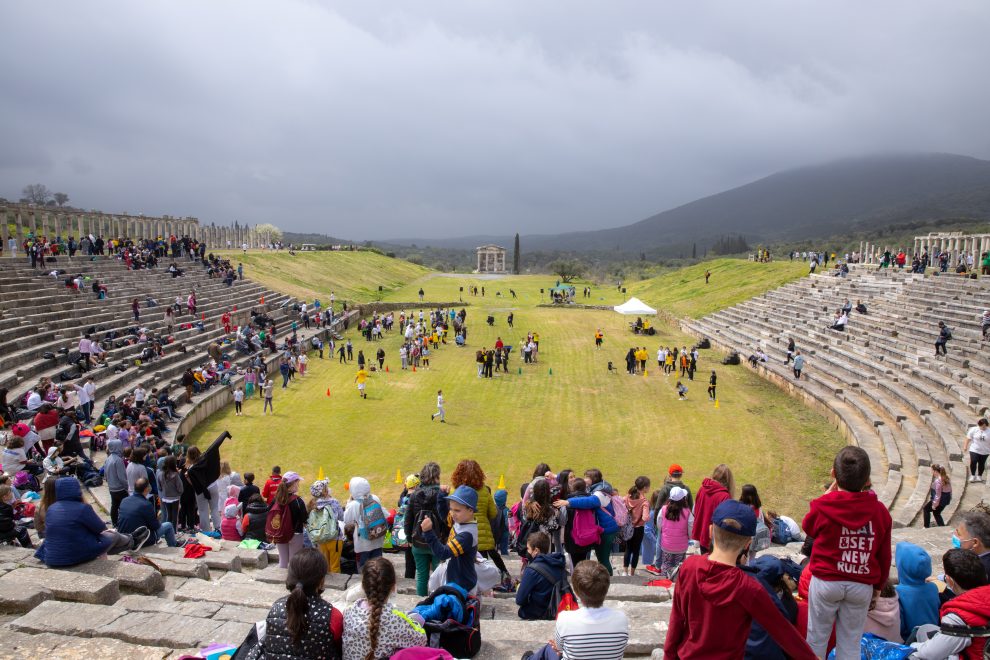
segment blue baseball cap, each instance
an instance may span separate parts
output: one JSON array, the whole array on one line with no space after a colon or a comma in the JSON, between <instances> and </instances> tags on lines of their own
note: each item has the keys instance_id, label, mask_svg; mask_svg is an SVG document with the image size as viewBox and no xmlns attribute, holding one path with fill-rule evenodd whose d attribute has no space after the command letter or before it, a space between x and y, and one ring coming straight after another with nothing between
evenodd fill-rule
<instances>
[{"instance_id":1,"label":"blue baseball cap","mask_svg":"<svg viewBox=\"0 0 990 660\"><path fill-rule=\"evenodd\" d=\"M462 485L457 487L453 493L445 498L447 499L455 501L475 511L477 510L477 504L478 496L475 490L466 485Z\"/></svg>"},{"instance_id":2,"label":"blue baseball cap","mask_svg":"<svg viewBox=\"0 0 990 660\"><path fill-rule=\"evenodd\" d=\"M757 522L755 513L751 507L736 500L729 499L722 502L715 510L712 517L712 524L731 533L747 537L754 537L756 533ZM738 525L725 523L729 520L735 521Z\"/></svg>"}]
</instances>

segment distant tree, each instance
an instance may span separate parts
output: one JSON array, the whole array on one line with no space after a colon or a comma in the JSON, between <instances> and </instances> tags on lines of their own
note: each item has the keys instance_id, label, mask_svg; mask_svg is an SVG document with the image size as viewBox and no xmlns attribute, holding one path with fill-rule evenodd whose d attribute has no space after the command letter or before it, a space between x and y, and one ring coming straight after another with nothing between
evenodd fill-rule
<instances>
[{"instance_id":1,"label":"distant tree","mask_svg":"<svg viewBox=\"0 0 990 660\"><path fill-rule=\"evenodd\" d=\"M416 253L411 253L406 256L406 260L411 263L418 265L424 265L424 259L422 254Z\"/></svg>"},{"instance_id":2,"label":"distant tree","mask_svg":"<svg viewBox=\"0 0 990 660\"><path fill-rule=\"evenodd\" d=\"M696 243L692 243L692 259L695 259L697 256L697 247Z\"/></svg>"},{"instance_id":3,"label":"distant tree","mask_svg":"<svg viewBox=\"0 0 990 660\"><path fill-rule=\"evenodd\" d=\"M264 223L255 226L255 232L267 242L280 241L283 237L283 232L277 227L269 223Z\"/></svg>"},{"instance_id":4,"label":"distant tree","mask_svg":"<svg viewBox=\"0 0 990 660\"><path fill-rule=\"evenodd\" d=\"M56 192L53 196L55 201L59 207L63 207L69 200L69 195L65 193L61 192Z\"/></svg>"},{"instance_id":5,"label":"distant tree","mask_svg":"<svg viewBox=\"0 0 990 660\"><path fill-rule=\"evenodd\" d=\"M728 236L720 237L713 245L711 250L714 255L726 255L743 253L748 252L750 248L745 239L741 236Z\"/></svg>"},{"instance_id":6,"label":"distant tree","mask_svg":"<svg viewBox=\"0 0 990 660\"><path fill-rule=\"evenodd\" d=\"M29 184L23 188L22 193L24 199L33 204L44 205L53 196L46 186L42 184Z\"/></svg>"},{"instance_id":7,"label":"distant tree","mask_svg":"<svg viewBox=\"0 0 990 660\"><path fill-rule=\"evenodd\" d=\"M552 262L548 265L550 271L560 277L563 282L569 282L576 278L580 277L585 271L585 265L577 259L559 259Z\"/></svg>"},{"instance_id":8,"label":"distant tree","mask_svg":"<svg viewBox=\"0 0 990 660\"><path fill-rule=\"evenodd\" d=\"M515 234L514 243L513 270L514 274L520 274L520 238L518 233Z\"/></svg>"}]
</instances>

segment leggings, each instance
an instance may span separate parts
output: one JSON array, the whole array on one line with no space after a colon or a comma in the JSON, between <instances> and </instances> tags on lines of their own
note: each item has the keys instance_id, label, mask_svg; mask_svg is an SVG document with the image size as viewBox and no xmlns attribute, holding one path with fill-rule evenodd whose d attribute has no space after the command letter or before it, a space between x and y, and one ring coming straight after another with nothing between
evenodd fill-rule
<instances>
[{"instance_id":1,"label":"leggings","mask_svg":"<svg viewBox=\"0 0 990 660\"><path fill-rule=\"evenodd\" d=\"M303 533L295 533L289 543L280 543L275 545L279 555L279 568L288 568L291 558L303 548Z\"/></svg>"},{"instance_id":2,"label":"leggings","mask_svg":"<svg viewBox=\"0 0 990 660\"><path fill-rule=\"evenodd\" d=\"M178 528L180 525L178 515L180 500L176 500L172 502L162 502L163 506L166 522L170 522L174 527Z\"/></svg>"},{"instance_id":3,"label":"leggings","mask_svg":"<svg viewBox=\"0 0 990 660\"><path fill-rule=\"evenodd\" d=\"M238 413L242 412L242 402L238 401L235 401L235 412Z\"/></svg>"},{"instance_id":4,"label":"leggings","mask_svg":"<svg viewBox=\"0 0 990 660\"><path fill-rule=\"evenodd\" d=\"M506 574L508 571L502 558L497 549L487 549L489 550L479 551L479 553L493 562L499 570L501 574Z\"/></svg>"},{"instance_id":5,"label":"leggings","mask_svg":"<svg viewBox=\"0 0 990 660\"><path fill-rule=\"evenodd\" d=\"M986 454L978 454L970 451L970 473L974 476L982 476L984 472L988 457Z\"/></svg>"},{"instance_id":6,"label":"leggings","mask_svg":"<svg viewBox=\"0 0 990 660\"><path fill-rule=\"evenodd\" d=\"M623 559L623 567L631 567L635 569L638 566L641 548L644 536L645 529L642 525L634 528L633 536L626 542L626 547Z\"/></svg>"}]
</instances>

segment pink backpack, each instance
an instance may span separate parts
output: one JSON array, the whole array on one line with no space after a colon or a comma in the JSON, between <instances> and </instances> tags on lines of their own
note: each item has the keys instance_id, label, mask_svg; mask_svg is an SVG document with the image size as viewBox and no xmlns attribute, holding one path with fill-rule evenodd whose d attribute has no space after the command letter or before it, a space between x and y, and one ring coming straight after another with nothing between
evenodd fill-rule
<instances>
[{"instance_id":1,"label":"pink backpack","mask_svg":"<svg viewBox=\"0 0 990 660\"><path fill-rule=\"evenodd\" d=\"M518 534L519 529L521 525L520 520L520 515L521 501L517 502L510 508L508 518L508 526L510 534L514 537Z\"/></svg>"},{"instance_id":2,"label":"pink backpack","mask_svg":"<svg viewBox=\"0 0 990 660\"><path fill-rule=\"evenodd\" d=\"M620 528L626 524L629 518L628 508L625 500L623 497L616 495L611 495L611 502L614 513L613 517Z\"/></svg>"},{"instance_id":3,"label":"pink backpack","mask_svg":"<svg viewBox=\"0 0 990 660\"><path fill-rule=\"evenodd\" d=\"M600 542L603 528L598 525L596 520L594 511L589 509L571 510L574 520L571 533L572 539L576 545L581 547L595 545Z\"/></svg>"},{"instance_id":4,"label":"pink backpack","mask_svg":"<svg viewBox=\"0 0 990 660\"><path fill-rule=\"evenodd\" d=\"M391 656L390 660L454 660L452 654L441 648L415 647L409 647L398 651Z\"/></svg>"}]
</instances>

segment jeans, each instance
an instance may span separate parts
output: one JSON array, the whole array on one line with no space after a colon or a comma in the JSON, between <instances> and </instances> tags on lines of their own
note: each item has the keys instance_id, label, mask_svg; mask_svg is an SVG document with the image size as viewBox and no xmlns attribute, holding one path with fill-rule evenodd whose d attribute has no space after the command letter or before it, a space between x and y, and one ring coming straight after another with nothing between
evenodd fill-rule
<instances>
[{"instance_id":1,"label":"jeans","mask_svg":"<svg viewBox=\"0 0 990 660\"><path fill-rule=\"evenodd\" d=\"M429 577L431 573L440 563L429 548L421 548L413 546L412 552L416 567L416 579L417 595L423 597L429 595L428 585Z\"/></svg>"},{"instance_id":2,"label":"jeans","mask_svg":"<svg viewBox=\"0 0 990 660\"><path fill-rule=\"evenodd\" d=\"M834 623L836 635L836 658L860 658L860 642L866 622L873 589L871 585L848 581L824 581L813 576L810 583L808 625L806 640L819 658L825 658L827 645Z\"/></svg>"},{"instance_id":3,"label":"jeans","mask_svg":"<svg viewBox=\"0 0 990 660\"><path fill-rule=\"evenodd\" d=\"M176 540L176 534L175 529L170 522L162 522L156 533L157 534L157 538L165 540L168 547L178 547Z\"/></svg>"},{"instance_id":4,"label":"jeans","mask_svg":"<svg viewBox=\"0 0 990 660\"><path fill-rule=\"evenodd\" d=\"M383 552L382 548L378 548L371 550L362 552L358 554L358 559L357 563L359 571L369 560L382 556Z\"/></svg>"},{"instance_id":5,"label":"jeans","mask_svg":"<svg viewBox=\"0 0 990 660\"><path fill-rule=\"evenodd\" d=\"M133 547L133 540L131 535L127 534L123 534L113 531L107 530L101 533L103 534L112 536L113 542L106 552L107 555L114 555L129 550Z\"/></svg>"},{"instance_id":6,"label":"jeans","mask_svg":"<svg viewBox=\"0 0 990 660\"><path fill-rule=\"evenodd\" d=\"M610 561L610 556L613 545L618 532L611 532L613 533L603 534L602 533L600 543L594 547L596 558L608 571L609 575L614 575Z\"/></svg>"}]
</instances>

